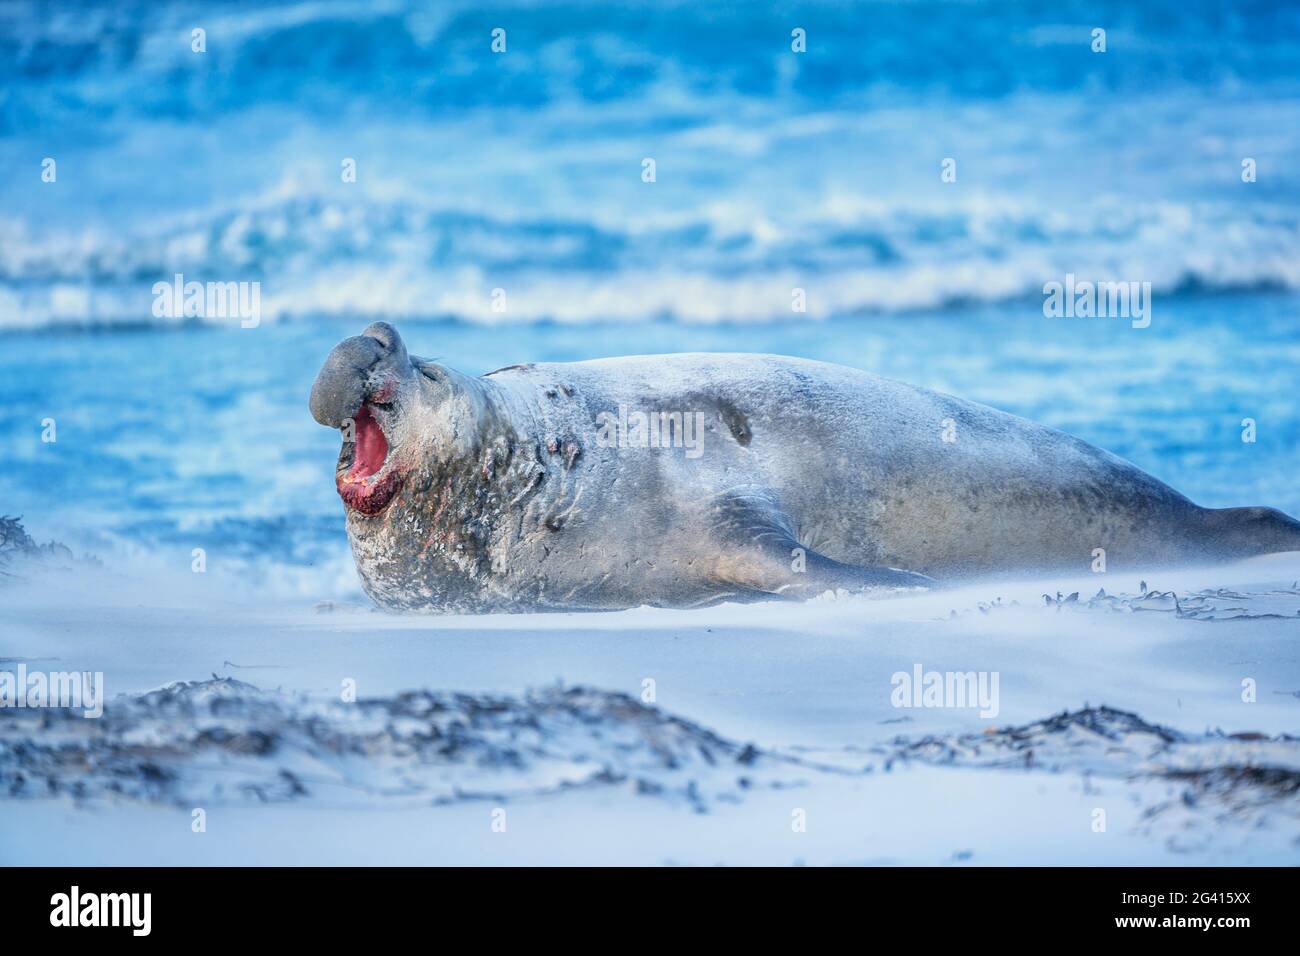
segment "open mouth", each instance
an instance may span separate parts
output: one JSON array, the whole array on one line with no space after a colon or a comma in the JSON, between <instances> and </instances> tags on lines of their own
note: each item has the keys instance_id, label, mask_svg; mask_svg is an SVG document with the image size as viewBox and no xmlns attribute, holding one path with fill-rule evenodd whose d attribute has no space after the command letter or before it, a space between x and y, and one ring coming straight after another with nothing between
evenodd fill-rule
<instances>
[{"instance_id":1,"label":"open mouth","mask_svg":"<svg viewBox=\"0 0 1300 956\"><path fill-rule=\"evenodd\" d=\"M376 515L388 504L401 485L401 477L396 468L388 466L389 444L384 431L369 405L363 405L354 417L354 442L345 441L340 457L336 483L340 495L350 508L365 515Z\"/></svg>"}]
</instances>

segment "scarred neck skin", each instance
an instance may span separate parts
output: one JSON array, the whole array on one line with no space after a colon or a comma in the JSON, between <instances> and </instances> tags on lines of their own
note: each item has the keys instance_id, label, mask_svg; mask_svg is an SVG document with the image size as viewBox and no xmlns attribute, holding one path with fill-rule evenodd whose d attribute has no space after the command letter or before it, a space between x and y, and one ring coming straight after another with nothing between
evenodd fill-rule
<instances>
[{"instance_id":1,"label":"scarred neck skin","mask_svg":"<svg viewBox=\"0 0 1300 956\"><path fill-rule=\"evenodd\" d=\"M336 486L344 503L348 535L365 590L379 606L396 609L465 610L542 608L555 584L555 562L545 562L558 532L577 512L580 471L591 470L587 457L578 462L586 418L575 390L538 366L521 366L474 378L408 354L397 330L382 321L339 343L328 355L313 386L309 404L316 421L342 432L343 444L336 471ZM527 548L534 552L532 560L517 560Z\"/></svg>"},{"instance_id":2,"label":"scarred neck skin","mask_svg":"<svg viewBox=\"0 0 1300 956\"><path fill-rule=\"evenodd\" d=\"M532 405L526 396L484 378L473 378L432 363L420 363L416 377L399 383L402 413L387 420L392 468L379 476L379 487L388 498L376 511L348 507L347 532L365 590L378 605L394 609L478 610L510 604L515 590L509 575L509 551L536 518L538 498L545 498L550 463Z\"/></svg>"}]
</instances>

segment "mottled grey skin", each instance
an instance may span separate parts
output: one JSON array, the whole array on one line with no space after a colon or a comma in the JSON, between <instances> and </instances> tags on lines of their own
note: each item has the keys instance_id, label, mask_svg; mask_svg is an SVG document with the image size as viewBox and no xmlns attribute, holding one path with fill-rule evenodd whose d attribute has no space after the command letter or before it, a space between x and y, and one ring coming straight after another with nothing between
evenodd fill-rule
<instances>
[{"instance_id":1,"label":"mottled grey skin","mask_svg":"<svg viewBox=\"0 0 1300 956\"><path fill-rule=\"evenodd\" d=\"M1002 572L1087 571L1100 547L1111 572L1212 561L1300 549L1300 523L1270 508L1203 509L1133 465L1067 435L981 405L835 365L769 355L684 354L514 366L475 378L408 355L395 329L381 322L335 348L317 378L310 405L318 422L339 428L366 403L389 441L384 468L363 488L398 488L375 515L347 507L347 530L362 581L375 602L387 608L449 610L611 609L642 605L685 607L738 599L811 596L831 589L903 588ZM600 447L597 415L620 407L704 414L702 453L692 460L682 448ZM345 442L339 474L352 459Z\"/></svg>"}]
</instances>

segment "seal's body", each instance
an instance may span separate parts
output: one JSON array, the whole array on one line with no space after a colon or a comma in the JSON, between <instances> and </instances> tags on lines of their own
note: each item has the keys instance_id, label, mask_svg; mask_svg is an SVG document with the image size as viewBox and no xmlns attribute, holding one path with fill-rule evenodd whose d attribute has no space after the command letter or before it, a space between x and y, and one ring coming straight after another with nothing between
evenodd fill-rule
<instances>
[{"instance_id":1,"label":"seal's body","mask_svg":"<svg viewBox=\"0 0 1300 956\"><path fill-rule=\"evenodd\" d=\"M336 483L347 506L348 533L366 591L384 607L459 610L605 609L642 605L685 606L777 595L803 597L834 589L904 588L999 572L1088 570L1103 552L1110 571L1203 562L1300 549L1300 523L1269 508L1204 509L1120 458L1056 431L987 407L841 366L768 355L687 354L513 366L476 379L408 355L395 330L380 322L335 348L313 387L312 409L319 422L345 430Z\"/></svg>"}]
</instances>

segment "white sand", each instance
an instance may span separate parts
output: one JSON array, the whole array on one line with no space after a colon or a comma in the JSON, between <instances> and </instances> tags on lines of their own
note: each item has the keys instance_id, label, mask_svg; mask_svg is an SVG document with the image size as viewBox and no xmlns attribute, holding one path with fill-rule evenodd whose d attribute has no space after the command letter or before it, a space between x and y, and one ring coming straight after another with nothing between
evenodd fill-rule
<instances>
[{"instance_id":1,"label":"white sand","mask_svg":"<svg viewBox=\"0 0 1300 956\"><path fill-rule=\"evenodd\" d=\"M1155 610L1130 613L1042 606L1042 592L1139 592L1137 580L1116 574L1043 582L997 583L894 599L843 598L800 604L733 605L687 612L640 609L621 613L402 618L351 606L328 611L259 601L247 604L214 574L148 582L107 572L69 582L64 575L0 592L6 624L0 634L1 666L103 672L109 698L214 675L327 699L350 678L363 698L419 688L513 695L559 681L639 696L652 678L658 707L742 744L856 762L843 748L872 749L900 736L973 733L1032 722L1066 709L1105 704L1193 736L1212 730L1295 735L1300 723L1300 619L1188 620ZM697 812L684 802L634 795L623 785L509 800L505 833L492 831L493 801L399 807L378 799L344 808L320 797L271 804L234 800L207 807L207 833L192 833L187 809L122 799L23 798L3 801L0 863L795 863L1300 863L1295 798L1251 816L1226 816L1213 806L1168 810L1152 821L1143 812L1182 793L1180 783L1144 776L1131 759L1085 778L1078 768L902 765L857 776L810 774L788 789L757 789ZM1284 594L1300 576L1300 558L1285 556L1209 571L1167 573L1147 582L1162 591L1231 588L1252 594L1221 605L1294 615L1300 596ZM927 670L998 672L1000 713L989 721L970 709L898 709L891 705L891 675L919 664ZM977 606L998 598L1022 604L982 613ZM1256 702L1242 702L1244 678L1257 681ZM791 829L794 811L806 810L806 832ZM1092 830L1097 808L1107 811L1106 832Z\"/></svg>"}]
</instances>

